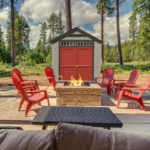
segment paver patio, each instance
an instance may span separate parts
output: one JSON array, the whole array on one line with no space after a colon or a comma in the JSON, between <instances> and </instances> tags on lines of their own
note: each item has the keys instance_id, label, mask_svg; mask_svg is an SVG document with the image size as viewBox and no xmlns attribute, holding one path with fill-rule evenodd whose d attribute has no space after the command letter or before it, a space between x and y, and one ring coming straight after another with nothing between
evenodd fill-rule
<instances>
[{"instance_id":1,"label":"paver patio","mask_svg":"<svg viewBox=\"0 0 150 150\"><path fill-rule=\"evenodd\" d=\"M121 101L120 108L116 108L117 102L118 101L113 99L114 94L113 92L111 96L107 96L106 91L107 90L103 89L102 94L102 106L100 107L109 107L116 115L122 122L124 125L122 129L119 130L122 130L138 132L143 132L150 133L150 89L144 93L143 98L146 110L146 112L145 112L140 108L139 104L133 101L125 99L125 98ZM18 112L18 108L20 101L21 96L17 99L16 100L17 91L15 87L13 86L4 86L0 87L0 115L0 124L5 123L12 121L12 123L18 121L23 121L30 122L34 117L40 108L39 104L34 106L33 107L30 111L27 117L24 116L25 113L26 103L23 104L21 111ZM56 93L54 92L52 87L50 86L48 90L48 93L51 107L52 106L56 106ZM23 125L23 127L27 129L31 128L32 130L33 126L31 125ZM45 100L41 103L43 106L47 106L47 101ZM40 130L39 126L34 126L34 129ZM46 89L46 86L41 86L40 89ZM22 126L20 125L18 124L18 126Z\"/></svg>"}]
</instances>

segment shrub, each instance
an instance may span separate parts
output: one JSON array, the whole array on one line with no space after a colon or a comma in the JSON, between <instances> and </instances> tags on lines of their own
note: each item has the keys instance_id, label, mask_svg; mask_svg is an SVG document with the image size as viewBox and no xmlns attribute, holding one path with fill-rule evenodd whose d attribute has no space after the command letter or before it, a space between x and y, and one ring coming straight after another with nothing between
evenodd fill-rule
<instances>
[{"instance_id":1,"label":"shrub","mask_svg":"<svg viewBox=\"0 0 150 150\"><path fill-rule=\"evenodd\" d=\"M52 56L49 54L48 54L46 59L46 63L49 63L50 67L52 64Z\"/></svg>"},{"instance_id":2,"label":"shrub","mask_svg":"<svg viewBox=\"0 0 150 150\"><path fill-rule=\"evenodd\" d=\"M35 66L36 62L33 60L29 59L27 62L27 66Z\"/></svg>"},{"instance_id":3,"label":"shrub","mask_svg":"<svg viewBox=\"0 0 150 150\"><path fill-rule=\"evenodd\" d=\"M118 64L114 65L115 64L106 64L108 65L104 64L102 65L101 68L101 73L102 71L102 70L108 67L110 67L114 69L116 74L121 74L125 72L126 71L130 71L130 72L135 69L139 69L140 73L146 73L150 72L150 62L148 62L144 64L142 62L138 62L137 65L124 65L122 66Z\"/></svg>"}]
</instances>

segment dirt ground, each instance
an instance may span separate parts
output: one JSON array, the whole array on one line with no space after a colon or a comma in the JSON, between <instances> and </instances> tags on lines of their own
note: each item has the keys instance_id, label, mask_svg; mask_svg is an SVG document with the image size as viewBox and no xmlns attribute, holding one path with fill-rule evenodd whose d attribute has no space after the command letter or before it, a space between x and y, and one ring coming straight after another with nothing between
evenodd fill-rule
<instances>
[{"instance_id":1,"label":"dirt ground","mask_svg":"<svg viewBox=\"0 0 150 150\"><path fill-rule=\"evenodd\" d=\"M47 86L48 82L48 81L45 76L41 75L34 75L30 76L23 76L23 79L32 79L37 80L39 85L42 86ZM147 81L150 75L148 74L144 74L140 75L136 83L137 84L144 85ZM3 77L5 78L0 78L0 86L11 85L13 85L11 77ZM121 79L125 80L128 79L129 75L115 75L115 79Z\"/></svg>"}]
</instances>

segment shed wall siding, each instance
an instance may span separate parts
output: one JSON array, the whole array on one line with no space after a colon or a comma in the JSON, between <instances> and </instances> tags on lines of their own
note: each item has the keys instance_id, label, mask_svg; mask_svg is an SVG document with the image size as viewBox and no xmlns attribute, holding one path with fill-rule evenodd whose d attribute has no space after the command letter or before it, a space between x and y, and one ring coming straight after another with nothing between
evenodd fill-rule
<instances>
[{"instance_id":1,"label":"shed wall siding","mask_svg":"<svg viewBox=\"0 0 150 150\"><path fill-rule=\"evenodd\" d=\"M87 37L66 37L62 39L60 40L93 40L91 38Z\"/></svg>"},{"instance_id":2,"label":"shed wall siding","mask_svg":"<svg viewBox=\"0 0 150 150\"><path fill-rule=\"evenodd\" d=\"M59 75L59 42L54 43L56 44L52 44L52 67L54 71L54 75ZM56 79L55 77L56 81L58 81L57 77Z\"/></svg>"},{"instance_id":3,"label":"shed wall siding","mask_svg":"<svg viewBox=\"0 0 150 150\"><path fill-rule=\"evenodd\" d=\"M101 60L100 62L101 58L101 46L99 45L102 45L96 42L94 42L94 78L99 77L100 77L100 73L101 69L100 70L101 66Z\"/></svg>"}]
</instances>

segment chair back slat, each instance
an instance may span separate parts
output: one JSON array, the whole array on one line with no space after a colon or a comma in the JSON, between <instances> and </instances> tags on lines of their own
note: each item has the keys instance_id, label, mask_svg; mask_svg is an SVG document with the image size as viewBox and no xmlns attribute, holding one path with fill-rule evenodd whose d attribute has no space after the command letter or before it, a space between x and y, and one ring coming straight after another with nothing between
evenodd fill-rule
<instances>
[{"instance_id":1,"label":"chair back slat","mask_svg":"<svg viewBox=\"0 0 150 150\"><path fill-rule=\"evenodd\" d=\"M22 98L23 98L28 101L28 96L24 91L22 88L21 81L17 74L16 73L12 71L11 75L14 85L18 91L19 91L22 96Z\"/></svg>"},{"instance_id":2,"label":"chair back slat","mask_svg":"<svg viewBox=\"0 0 150 150\"><path fill-rule=\"evenodd\" d=\"M48 77L52 77L54 79L48 79L50 83L54 82L55 84L55 79L53 69L50 67L46 67L44 71L45 71L45 75Z\"/></svg>"},{"instance_id":3,"label":"chair back slat","mask_svg":"<svg viewBox=\"0 0 150 150\"><path fill-rule=\"evenodd\" d=\"M138 69L134 69L130 74L130 76L127 82L130 82L135 83L139 76L139 72Z\"/></svg>"},{"instance_id":4,"label":"chair back slat","mask_svg":"<svg viewBox=\"0 0 150 150\"><path fill-rule=\"evenodd\" d=\"M142 89L144 89L139 93L138 97L140 98L150 86L150 76L147 82L143 87Z\"/></svg>"},{"instance_id":5,"label":"chair back slat","mask_svg":"<svg viewBox=\"0 0 150 150\"><path fill-rule=\"evenodd\" d=\"M14 72L15 72L20 79L22 83L23 79L21 73L17 68L15 68L11 71Z\"/></svg>"},{"instance_id":6,"label":"chair back slat","mask_svg":"<svg viewBox=\"0 0 150 150\"><path fill-rule=\"evenodd\" d=\"M102 83L106 84L110 84L111 80L108 80L107 78L111 79L112 78L113 79L115 73L114 69L110 68L105 68L102 72L102 77L106 79L103 79L102 78Z\"/></svg>"}]
</instances>

